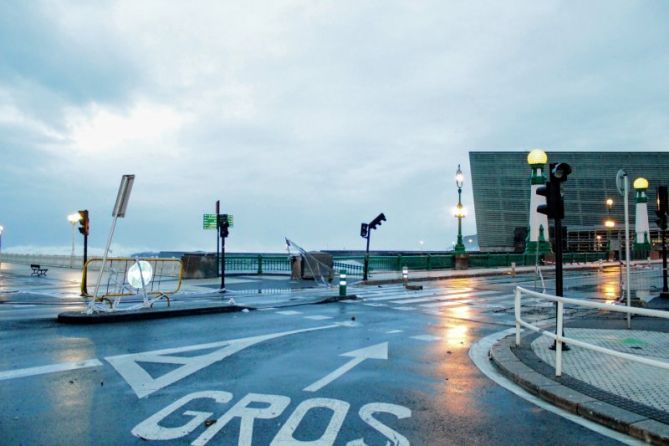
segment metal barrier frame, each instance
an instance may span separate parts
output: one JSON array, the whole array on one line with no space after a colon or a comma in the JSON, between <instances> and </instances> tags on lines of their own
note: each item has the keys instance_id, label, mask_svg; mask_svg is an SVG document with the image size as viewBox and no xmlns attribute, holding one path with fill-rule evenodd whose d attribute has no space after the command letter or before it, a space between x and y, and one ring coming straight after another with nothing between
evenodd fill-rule
<instances>
[{"instance_id":1,"label":"metal barrier frame","mask_svg":"<svg viewBox=\"0 0 669 446\"><path fill-rule=\"evenodd\" d=\"M103 258L92 258L86 262L82 272L81 291L81 295L88 299L88 303L86 313L91 314L95 312L113 312L119 310L118 306L122 297L139 295L139 289L135 292L121 293L113 293L96 296L91 296L87 291L87 282L88 270L91 263L103 262ZM148 292L143 287L143 303L129 307L125 310L134 310L152 307L155 302L163 298L166 299L168 306L170 305L170 296L176 293L181 289L183 278L183 265L180 259L154 258L133 258L123 257L121 258L109 258L105 260L108 262L121 262L132 263L138 261L145 261L156 264L170 262L179 264L178 272L176 276L177 281L176 288L167 292L159 290ZM107 301L108 307L98 304ZM155 296L150 298L147 296Z\"/></svg>"},{"instance_id":2,"label":"metal barrier frame","mask_svg":"<svg viewBox=\"0 0 669 446\"><path fill-rule=\"evenodd\" d=\"M624 313L629 315L633 314L642 316L657 317L669 320L669 312L665 311L630 307L625 307L586 301L582 300L551 295L530 290L517 286L515 290L515 345L520 347L521 339L521 326L546 336L556 341L555 376L562 376L562 351L563 343L610 355L622 359L629 360L664 369L669 370L669 363L649 358L616 351L567 337L562 335L564 324L564 304L568 304L609 311ZM555 333L545 330L522 319L521 314L521 298L523 294L557 303L557 325Z\"/></svg>"}]
</instances>

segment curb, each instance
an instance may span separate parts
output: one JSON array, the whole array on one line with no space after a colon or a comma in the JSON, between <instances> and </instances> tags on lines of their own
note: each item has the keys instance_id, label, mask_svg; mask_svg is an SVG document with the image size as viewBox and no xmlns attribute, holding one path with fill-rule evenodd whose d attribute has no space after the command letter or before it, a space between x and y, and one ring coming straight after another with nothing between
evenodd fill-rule
<instances>
[{"instance_id":1,"label":"curb","mask_svg":"<svg viewBox=\"0 0 669 446\"><path fill-rule=\"evenodd\" d=\"M57 318L58 323L84 325L134 321L160 319L176 317L210 314L240 312L245 310L250 311L258 310L256 307L252 307L240 305L220 305L216 306L196 307L176 309L169 308L157 309L144 309L140 310L110 313L103 313L87 314L79 312L64 312L59 314ZM349 295L345 296L333 296L312 302L300 303L285 306L293 306L334 303L342 301L359 299L356 295Z\"/></svg>"},{"instance_id":2,"label":"curb","mask_svg":"<svg viewBox=\"0 0 669 446\"><path fill-rule=\"evenodd\" d=\"M357 295L348 295L346 296L331 296L315 302L312 303L315 304L324 304L333 303L350 300L358 300L358 299Z\"/></svg>"},{"instance_id":3,"label":"curb","mask_svg":"<svg viewBox=\"0 0 669 446\"><path fill-rule=\"evenodd\" d=\"M61 323L82 325L87 324L96 324L147 320L196 315L238 312L246 310L251 311L256 308L236 305L226 305L224 306L214 306L176 309L147 309L123 312L87 314L79 312L63 312L58 315L57 321Z\"/></svg>"},{"instance_id":4,"label":"curb","mask_svg":"<svg viewBox=\"0 0 669 446\"><path fill-rule=\"evenodd\" d=\"M664 424L657 421L598 400L563 385L533 370L516 357L513 351L515 344L515 333L499 341L490 349L489 356L492 362L503 375L532 394L554 405L584 418L654 445L669 445L669 425Z\"/></svg>"},{"instance_id":5,"label":"curb","mask_svg":"<svg viewBox=\"0 0 669 446\"><path fill-rule=\"evenodd\" d=\"M463 272L457 272L446 275L442 275L423 277L410 277L410 282L421 282L426 281L456 279L475 277L502 276L507 275L511 276L510 267L503 267L472 273L467 273L467 270L460 270ZM402 278L375 279L357 282L364 285L378 285L400 283L404 282ZM601 268L599 264L578 264L574 265L568 264L564 264L564 270L588 270ZM521 274L535 271L533 266L516 267L516 274ZM602 264L604 267L618 265L611 262ZM550 265L544 265L545 268Z\"/></svg>"}]
</instances>

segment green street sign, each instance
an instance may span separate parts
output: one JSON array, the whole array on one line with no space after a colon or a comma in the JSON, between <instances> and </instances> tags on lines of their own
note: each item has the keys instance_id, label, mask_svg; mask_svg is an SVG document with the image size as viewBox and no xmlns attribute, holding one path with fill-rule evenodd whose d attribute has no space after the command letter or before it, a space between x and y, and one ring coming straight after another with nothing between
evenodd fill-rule
<instances>
[{"instance_id":1,"label":"green street sign","mask_svg":"<svg viewBox=\"0 0 669 446\"><path fill-rule=\"evenodd\" d=\"M203 214L203 229L208 230L212 230L210 229L216 230L217 228L217 218L216 214Z\"/></svg>"},{"instance_id":2,"label":"green street sign","mask_svg":"<svg viewBox=\"0 0 669 446\"><path fill-rule=\"evenodd\" d=\"M233 214L227 214L228 219L228 225L230 228L234 226L234 221Z\"/></svg>"}]
</instances>

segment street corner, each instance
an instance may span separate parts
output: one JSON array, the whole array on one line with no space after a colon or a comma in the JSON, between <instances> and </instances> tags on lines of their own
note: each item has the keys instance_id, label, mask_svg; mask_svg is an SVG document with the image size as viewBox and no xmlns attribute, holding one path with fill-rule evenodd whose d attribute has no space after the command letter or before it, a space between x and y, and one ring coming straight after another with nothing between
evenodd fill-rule
<instances>
[{"instance_id":1,"label":"street corner","mask_svg":"<svg viewBox=\"0 0 669 446\"><path fill-rule=\"evenodd\" d=\"M669 415L661 402L666 400L663 391L652 390L660 387L657 382L666 382L665 378L657 375L669 372L645 366L642 371L639 364L618 364L615 358L603 362L596 352L573 346L563 356L564 371L561 376L555 376L555 351L550 349L551 339L538 333L531 332L522 334L520 345L516 345L515 333L500 338L489 347L488 356L495 368L505 377L531 394L556 407L603 426L640 439L650 444L669 445ZM618 342L623 349L647 348L652 355L654 346L663 345L664 337L668 334L642 330L619 334L620 331L570 328L567 332L569 336L578 336L591 342L600 338L602 344ZM634 369L628 378L624 369Z\"/></svg>"}]
</instances>

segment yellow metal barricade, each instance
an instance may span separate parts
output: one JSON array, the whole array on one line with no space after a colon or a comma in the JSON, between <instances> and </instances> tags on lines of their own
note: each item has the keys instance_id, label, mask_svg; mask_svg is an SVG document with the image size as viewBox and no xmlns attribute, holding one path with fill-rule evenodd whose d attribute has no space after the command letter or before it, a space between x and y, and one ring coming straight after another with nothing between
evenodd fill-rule
<instances>
[{"instance_id":1,"label":"yellow metal barricade","mask_svg":"<svg viewBox=\"0 0 669 446\"><path fill-rule=\"evenodd\" d=\"M183 267L182 262L178 259L150 258L141 258L108 258L105 263L97 294L95 296L94 284L97 280L103 265L101 258L93 258L87 261L83 269L81 287L81 294L89 301L89 312L100 311L118 311L121 299L125 297L144 296L143 304L125 308L126 309L134 309L152 306L155 301L165 298L169 306L169 297L179 291L182 283ZM146 262L150 265L152 272L151 278L140 288L133 287L129 282L128 271L139 262ZM105 302L109 305L108 309L100 308L96 303Z\"/></svg>"}]
</instances>

